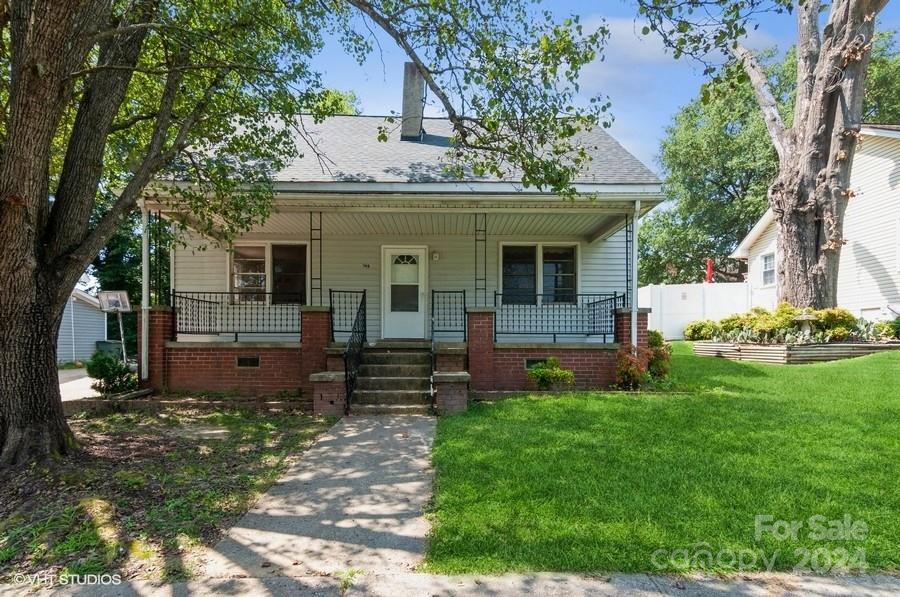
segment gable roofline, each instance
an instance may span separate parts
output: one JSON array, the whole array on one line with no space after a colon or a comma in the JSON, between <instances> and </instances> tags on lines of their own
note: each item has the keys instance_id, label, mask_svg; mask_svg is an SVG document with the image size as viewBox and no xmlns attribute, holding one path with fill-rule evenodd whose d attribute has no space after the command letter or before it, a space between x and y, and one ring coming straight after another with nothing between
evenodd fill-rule
<instances>
[{"instance_id":1,"label":"gable roofline","mask_svg":"<svg viewBox=\"0 0 900 597\"><path fill-rule=\"evenodd\" d=\"M75 300L79 300L95 308L100 309L100 304L98 299L92 295L82 290L75 288L70 296Z\"/></svg>"},{"instance_id":2,"label":"gable roofline","mask_svg":"<svg viewBox=\"0 0 900 597\"><path fill-rule=\"evenodd\" d=\"M900 139L900 124L863 124L860 130L862 135L883 137L895 139Z\"/></svg>"},{"instance_id":3,"label":"gable roofline","mask_svg":"<svg viewBox=\"0 0 900 597\"><path fill-rule=\"evenodd\" d=\"M761 218L739 244L737 248L731 253L730 258L737 259L745 259L749 258L749 253L750 249L760 237L775 221L775 217L774 212L768 208Z\"/></svg>"},{"instance_id":4,"label":"gable roofline","mask_svg":"<svg viewBox=\"0 0 900 597\"><path fill-rule=\"evenodd\" d=\"M525 187L521 182L507 181L467 181L462 180L438 182L409 182L311 181L275 181L272 186L275 193L283 193L390 194L466 195L479 194L522 196L559 196L555 193L533 187ZM639 194L662 195L662 184L640 183L593 183L577 182L572 184L579 194L623 195Z\"/></svg>"}]
</instances>

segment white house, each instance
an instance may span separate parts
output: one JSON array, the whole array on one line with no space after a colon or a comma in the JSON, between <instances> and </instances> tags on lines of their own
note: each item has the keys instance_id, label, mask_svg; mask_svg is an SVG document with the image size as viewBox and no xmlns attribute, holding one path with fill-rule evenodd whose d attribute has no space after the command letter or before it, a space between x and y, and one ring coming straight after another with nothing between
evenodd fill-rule
<instances>
[{"instance_id":1,"label":"white house","mask_svg":"<svg viewBox=\"0 0 900 597\"><path fill-rule=\"evenodd\" d=\"M850 185L854 194L847 208L844 225L845 244L841 253L838 282L837 304L867 319L894 318L900 308L900 125L866 125L861 130L861 139L852 164ZM747 279L751 288L751 305L772 308L777 302L777 285L776 264L779 257L777 242L777 223L771 210L766 212L732 254L732 258L745 259L748 263Z\"/></svg>"},{"instance_id":2,"label":"white house","mask_svg":"<svg viewBox=\"0 0 900 597\"><path fill-rule=\"evenodd\" d=\"M65 307L57 338L57 358L58 362L81 361L89 359L96 349L96 342L107 339L107 318L105 313L100 310L100 305L97 298L79 289L74 289Z\"/></svg>"},{"instance_id":3,"label":"white house","mask_svg":"<svg viewBox=\"0 0 900 597\"><path fill-rule=\"evenodd\" d=\"M406 65L401 124L385 141L377 140L384 116L335 116L320 123L306 122L305 129L329 164L325 168L310 152L274 175L275 214L225 247L195 235L186 246L172 248L170 287L151 294L149 268L144 271L142 328L140 369L145 383L174 389L254 392L313 391L315 376L343 355L347 399L365 405L421 406L420 393L427 389L428 362L441 371L443 355L460 355L451 371L471 374L472 388L485 391L525 389L527 366L554 355L575 371L579 386L596 387L612 383L618 342L645 343L636 301L637 218L662 201L659 179L601 128L583 133L578 140L592 158L574 181L578 190L592 198L567 201L549 192L524 187L514 173L505 179L469 174L460 179L446 173L452 128L447 119L423 118L424 82L412 64ZM150 321L148 298L171 293L170 318ZM142 207L165 218L179 217L178 203L149 197ZM329 402L317 412L333 412L335 400L317 391L315 400ZM150 253L145 235L145 266Z\"/></svg>"}]
</instances>

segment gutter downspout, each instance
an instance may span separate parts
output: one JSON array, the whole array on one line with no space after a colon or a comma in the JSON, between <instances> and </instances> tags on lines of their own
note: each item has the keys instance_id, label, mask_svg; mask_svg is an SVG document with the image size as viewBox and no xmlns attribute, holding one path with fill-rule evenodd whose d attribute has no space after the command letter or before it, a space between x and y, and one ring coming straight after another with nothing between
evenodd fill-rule
<instances>
[{"instance_id":1,"label":"gutter downspout","mask_svg":"<svg viewBox=\"0 0 900 597\"><path fill-rule=\"evenodd\" d=\"M631 279L632 283L631 298L630 339L633 353L637 355L638 327L638 238L639 221L641 206L641 201L637 198L634 203L634 223L632 231L632 254L631 258L632 274Z\"/></svg>"},{"instance_id":2,"label":"gutter downspout","mask_svg":"<svg viewBox=\"0 0 900 597\"><path fill-rule=\"evenodd\" d=\"M140 340L141 346L140 379L145 380L149 379L149 323L150 293L149 283L150 273L149 244L149 213L146 207L142 202L141 209L141 222L142 228L141 251L141 336Z\"/></svg>"},{"instance_id":3,"label":"gutter downspout","mask_svg":"<svg viewBox=\"0 0 900 597\"><path fill-rule=\"evenodd\" d=\"M70 326L71 332L72 354L72 362L75 362L77 360L76 355L76 349L75 344L76 340L75 329L75 323L74 319L75 315L75 301L74 296L70 296Z\"/></svg>"}]
</instances>

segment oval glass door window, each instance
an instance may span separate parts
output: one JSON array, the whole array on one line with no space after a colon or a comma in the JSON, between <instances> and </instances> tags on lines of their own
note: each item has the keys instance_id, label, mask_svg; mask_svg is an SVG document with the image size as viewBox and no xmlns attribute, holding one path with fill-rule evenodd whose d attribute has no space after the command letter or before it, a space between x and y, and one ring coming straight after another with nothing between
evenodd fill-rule
<instances>
[{"instance_id":1,"label":"oval glass door window","mask_svg":"<svg viewBox=\"0 0 900 597\"><path fill-rule=\"evenodd\" d=\"M419 308L419 268L417 256L403 254L393 256L391 267L391 312L417 312Z\"/></svg>"}]
</instances>

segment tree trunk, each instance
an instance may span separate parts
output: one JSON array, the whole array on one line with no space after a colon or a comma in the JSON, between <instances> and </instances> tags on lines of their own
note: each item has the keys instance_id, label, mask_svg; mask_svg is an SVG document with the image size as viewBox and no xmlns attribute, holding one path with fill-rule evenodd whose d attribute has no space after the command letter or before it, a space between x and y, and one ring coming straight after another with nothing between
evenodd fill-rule
<instances>
[{"instance_id":1,"label":"tree trunk","mask_svg":"<svg viewBox=\"0 0 900 597\"><path fill-rule=\"evenodd\" d=\"M791 173L779 177L769 190L770 202L775 210L778 227L777 243L779 255L777 262L778 291L779 299L798 307L808 307L817 309L835 307L837 303L837 276L842 243L842 223L847 199L839 198L835 201L821 200L815 196L820 193L831 194L827 188L821 185L817 189L815 181L797 181L797 176Z\"/></svg>"},{"instance_id":2,"label":"tree trunk","mask_svg":"<svg viewBox=\"0 0 900 597\"><path fill-rule=\"evenodd\" d=\"M874 37L875 17L888 0L833 0L829 16L820 38L819 27L821 2L809 0L798 6L797 79L794 120L790 128L786 127L765 72L751 52L739 45L734 50L752 84L770 136L779 158L779 177L769 189L769 203L778 221L778 261L779 299L798 307L826 308L837 306L837 280L843 237L843 221L847 205L853 194L850 184L850 171L861 125L866 71Z\"/></svg>"},{"instance_id":3,"label":"tree trunk","mask_svg":"<svg viewBox=\"0 0 900 597\"><path fill-rule=\"evenodd\" d=\"M21 300L5 301L0 311L0 433L0 467L43 460L49 456L65 455L76 449L74 437L65 420L59 388L56 358L56 340L64 306L49 299L50 292L42 293L48 300L44 301L24 296Z\"/></svg>"}]
</instances>

